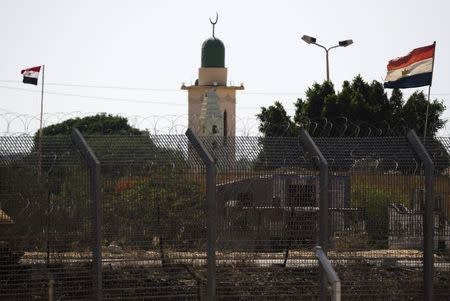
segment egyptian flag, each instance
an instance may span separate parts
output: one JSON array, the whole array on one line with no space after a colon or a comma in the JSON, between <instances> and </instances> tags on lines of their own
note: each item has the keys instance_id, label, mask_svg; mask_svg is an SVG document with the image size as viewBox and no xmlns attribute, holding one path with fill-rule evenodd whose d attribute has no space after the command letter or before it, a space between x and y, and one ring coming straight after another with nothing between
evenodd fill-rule
<instances>
[{"instance_id":1,"label":"egyptian flag","mask_svg":"<svg viewBox=\"0 0 450 301\"><path fill-rule=\"evenodd\" d=\"M21 70L21 74L23 75L23 83L31 84L36 85L38 84L38 79L41 66L37 66L37 67L28 68L28 69Z\"/></svg>"},{"instance_id":2,"label":"egyptian flag","mask_svg":"<svg viewBox=\"0 0 450 301\"><path fill-rule=\"evenodd\" d=\"M435 42L431 45L415 49L408 54L408 55L391 60L387 66L387 70L388 70L384 85L385 88L411 88L431 85L432 79L434 55L435 53Z\"/></svg>"}]
</instances>

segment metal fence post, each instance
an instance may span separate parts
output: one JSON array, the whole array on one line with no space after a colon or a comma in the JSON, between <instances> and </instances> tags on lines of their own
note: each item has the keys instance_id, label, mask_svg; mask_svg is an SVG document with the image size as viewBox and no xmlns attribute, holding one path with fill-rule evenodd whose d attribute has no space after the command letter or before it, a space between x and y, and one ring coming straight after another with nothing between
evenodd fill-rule
<instances>
[{"instance_id":1,"label":"metal fence post","mask_svg":"<svg viewBox=\"0 0 450 301\"><path fill-rule=\"evenodd\" d=\"M102 208L100 186L100 162L80 132L75 128L70 135L74 144L80 152L88 165L90 172L90 194L91 198L93 222L92 237L93 267L93 294L94 300L102 300L102 252L101 248L102 236L101 228L102 222Z\"/></svg>"},{"instance_id":2,"label":"metal fence post","mask_svg":"<svg viewBox=\"0 0 450 301\"><path fill-rule=\"evenodd\" d=\"M209 153L203 144L196 136L192 130L188 128L186 135L197 153L206 166L206 183L207 205L207 300L212 301L216 300L216 261L215 257L217 233L217 215L216 192L216 167L213 158Z\"/></svg>"},{"instance_id":3,"label":"metal fence post","mask_svg":"<svg viewBox=\"0 0 450 301\"><path fill-rule=\"evenodd\" d=\"M305 150L313 155L318 160L314 163L318 165L320 174L319 183L319 199L320 197L319 206L319 243L326 256L328 248L328 225L329 213L328 190L328 184L329 170L327 161L319 149L306 130L301 130L299 138ZM326 289L325 285L326 283L325 274L322 267L320 270L320 296L321 300L326 300Z\"/></svg>"},{"instance_id":4,"label":"metal fence post","mask_svg":"<svg viewBox=\"0 0 450 301\"><path fill-rule=\"evenodd\" d=\"M333 292L332 297L332 301L340 301L341 299L341 283L339 278L337 274L333 268L330 261L329 260L323 250L320 246L316 246L314 249L316 256L318 259L322 268L323 268L328 281L331 283Z\"/></svg>"},{"instance_id":5,"label":"metal fence post","mask_svg":"<svg viewBox=\"0 0 450 301\"><path fill-rule=\"evenodd\" d=\"M407 134L407 138L413 149L424 165L425 169L425 210L423 216L423 243L424 281L424 300L432 301L434 296L433 287L433 269L434 271L433 254L434 226L433 215L434 208L433 191L434 164L429 155L425 147L416 134L414 130L412 130Z\"/></svg>"}]
</instances>

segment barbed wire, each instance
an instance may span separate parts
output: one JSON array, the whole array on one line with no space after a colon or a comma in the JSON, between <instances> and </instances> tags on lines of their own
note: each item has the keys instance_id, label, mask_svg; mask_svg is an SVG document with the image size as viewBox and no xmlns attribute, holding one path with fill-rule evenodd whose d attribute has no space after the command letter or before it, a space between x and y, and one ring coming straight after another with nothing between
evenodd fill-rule
<instances>
[{"instance_id":1,"label":"barbed wire","mask_svg":"<svg viewBox=\"0 0 450 301\"><path fill-rule=\"evenodd\" d=\"M118 114L114 113L110 115L116 116L125 117L131 126L138 129L147 131L153 135L173 135L184 134L189 125L189 118L188 114L176 115L140 115ZM0 109L0 135L6 136L25 135L33 135L38 131L40 122L40 115L25 114L16 112L12 112ZM71 112L65 112L43 113L43 128L51 125L60 123L71 118L81 118L95 115L101 112L88 112L75 111ZM238 117L236 119L236 135L241 136L257 136L261 134L258 131L258 123L255 117ZM199 120L197 116L191 116L191 123L196 124L195 120ZM234 120L229 120L230 123L234 123Z\"/></svg>"},{"instance_id":2,"label":"barbed wire","mask_svg":"<svg viewBox=\"0 0 450 301\"><path fill-rule=\"evenodd\" d=\"M307 130L314 136L349 136L354 137L398 135L399 132L405 133L409 130L406 126L406 122L400 122L401 131L397 128L394 132L390 125L384 120L375 123L355 122L343 116L331 120L325 118L314 120L304 117L300 118L299 125ZM197 122L189 122L187 114L177 115L136 115L118 114L118 116L126 117L132 126L139 129L148 131L152 134L182 134L189 125ZM0 109L0 134L9 135L33 134L39 129L39 116L5 111ZM163 101L159 100L109 97L52 91L46 91L46 94L105 101L135 103L156 104L171 106L185 106L185 104L167 100ZM52 82L46 84L50 86L84 88L127 90L162 92L183 92L178 89L150 88L107 85L85 84L71 83L71 84ZM235 120L229 121L236 124L235 134L241 136L261 136L260 124L256 116L237 116ZM85 112L76 111L68 112L44 113L43 126L59 123L69 118L82 117L98 114L95 112ZM281 136L288 134L292 125L288 121L287 124L276 124L274 129L264 128L264 132L276 133ZM282 93L265 91L241 91L245 94L266 95L294 95L301 96L305 93L295 92ZM0 88L36 93L41 91L17 87L0 85ZM447 136L450 132L445 124L438 134ZM16 80L0 80L4 83L22 83ZM254 109L258 107L239 106L239 110L244 109ZM435 93L432 95L450 95L450 93ZM197 117L193 116L191 120Z\"/></svg>"},{"instance_id":3,"label":"barbed wire","mask_svg":"<svg viewBox=\"0 0 450 301\"><path fill-rule=\"evenodd\" d=\"M390 136L405 135L410 129L405 121L399 120L395 129L385 120L374 123L364 122L355 122L343 116L332 119L323 118L315 120L302 115L295 125L308 131L312 136L331 137L373 137ZM131 126L138 129L147 131L153 135L177 135L184 134L189 124L196 129L198 129L198 116L189 116L188 114L174 115L134 115L119 113L121 114L112 113L113 116L118 116L126 118ZM39 114L34 115L8 111L0 109L0 135L6 136L25 135L33 135L39 130L40 118ZM263 128L256 116L237 116L235 120L229 120L228 123L236 125L235 132L235 136L261 136L265 133L270 133L277 136L288 136L293 132L291 127L295 124L289 121L284 124L272 124L270 128ZM43 127L57 124L72 118L81 118L98 114L102 112L88 112L75 111L71 112L65 112L43 113ZM447 124L438 132L438 136L450 136L450 128Z\"/></svg>"}]
</instances>

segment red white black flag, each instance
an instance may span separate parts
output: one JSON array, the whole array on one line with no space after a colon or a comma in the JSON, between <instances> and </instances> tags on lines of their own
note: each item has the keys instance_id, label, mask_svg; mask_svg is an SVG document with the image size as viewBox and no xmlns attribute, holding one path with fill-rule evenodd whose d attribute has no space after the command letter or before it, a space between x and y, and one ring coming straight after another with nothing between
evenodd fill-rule
<instances>
[{"instance_id":1,"label":"red white black flag","mask_svg":"<svg viewBox=\"0 0 450 301\"><path fill-rule=\"evenodd\" d=\"M414 49L408 55L394 59L389 61L387 68L388 71L384 85L385 88L411 88L431 85L432 80L435 49L436 44L434 43L427 46Z\"/></svg>"},{"instance_id":2,"label":"red white black flag","mask_svg":"<svg viewBox=\"0 0 450 301\"><path fill-rule=\"evenodd\" d=\"M38 84L38 79L41 66L36 66L38 67L33 67L26 69L21 70L21 74L23 75L23 83L31 84L36 85Z\"/></svg>"}]
</instances>

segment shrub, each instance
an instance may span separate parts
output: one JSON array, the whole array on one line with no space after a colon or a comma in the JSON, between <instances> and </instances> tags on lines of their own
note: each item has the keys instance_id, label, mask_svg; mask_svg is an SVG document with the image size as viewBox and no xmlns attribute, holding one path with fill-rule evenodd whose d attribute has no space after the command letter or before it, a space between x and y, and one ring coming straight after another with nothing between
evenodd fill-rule
<instances>
[{"instance_id":1,"label":"shrub","mask_svg":"<svg viewBox=\"0 0 450 301\"><path fill-rule=\"evenodd\" d=\"M151 176L133 177L123 177L118 180L112 193L104 196L104 214L105 238L116 240L123 244L130 245L148 246L151 241L161 244L163 239L166 247L173 245L189 247L200 247L206 238L205 212L206 206L205 197L198 184L176 172L164 170L152 171Z\"/></svg>"},{"instance_id":2,"label":"shrub","mask_svg":"<svg viewBox=\"0 0 450 301\"><path fill-rule=\"evenodd\" d=\"M382 186L377 186L364 183L359 183L355 185L352 185L351 194L351 199L352 207L364 208L364 213L365 227L369 238L369 242L373 247L386 248L387 246L389 229L388 208L391 203L400 203L406 205L408 204L408 199L406 195Z\"/></svg>"}]
</instances>

